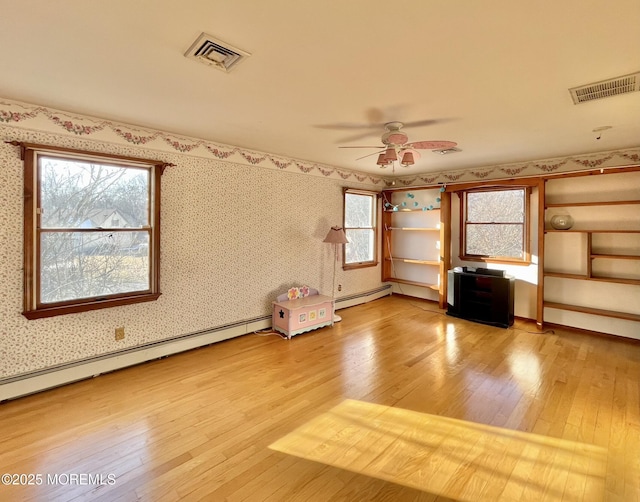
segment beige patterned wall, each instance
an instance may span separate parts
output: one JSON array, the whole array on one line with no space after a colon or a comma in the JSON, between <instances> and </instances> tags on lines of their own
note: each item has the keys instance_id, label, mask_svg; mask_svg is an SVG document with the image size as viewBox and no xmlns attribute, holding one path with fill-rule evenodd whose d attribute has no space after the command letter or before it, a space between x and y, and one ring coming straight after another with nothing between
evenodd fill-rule
<instances>
[{"instance_id":1,"label":"beige patterned wall","mask_svg":"<svg viewBox=\"0 0 640 502\"><path fill-rule=\"evenodd\" d=\"M22 214L23 168L17 146L0 143L0 371L0 379L61 364L269 314L271 300L292 285L306 284L331 294L332 248L321 242L330 226L342 222L342 186L381 189L375 182L362 183L345 173L310 173L293 166L287 169L269 168L243 163L134 145L123 139L107 142L85 137L71 130L62 132L37 130L5 120L0 126L0 139L75 147L80 149L157 159L176 164L165 171L162 182L161 298L155 302L29 321L22 316ZM343 286L343 296L369 291L381 285L379 267L344 272L338 266L338 280ZM118 343L113 339L116 326L125 326L126 338Z\"/></svg>"},{"instance_id":2,"label":"beige patterned wall","mask_svg":"<svg viewBox=\"0 0 640 502\"><path fill-rule=\"evenodd\" d=\"M321 242L329 227L342 221L342 187L347 186L380 190L391 182L380 177L176 135L0 98L0 203L0 379L37 370L267 315L273 298L292 285L306 284L327 293L331 292L332 249ZM22 165L17 148L3 142L15 140L161 160L177 165L166 170L163 178L161 275L162 297L154 302L30 321L22 316ZM441 173L397 178L396 187L525 176L635 164L640 161L640 148L630 150ZM338 282L343 285L342 297L369 291L381 286L379 267L344 272L338 266ZM114 339L114 327L125 326L126 338L118 343Z\"/></svg>"}]
</instances>

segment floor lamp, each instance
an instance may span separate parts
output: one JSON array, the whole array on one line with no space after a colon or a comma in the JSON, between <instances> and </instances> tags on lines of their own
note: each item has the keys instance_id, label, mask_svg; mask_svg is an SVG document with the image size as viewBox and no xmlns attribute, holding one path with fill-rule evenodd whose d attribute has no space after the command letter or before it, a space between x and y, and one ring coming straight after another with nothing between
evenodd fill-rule
<instances>
[{"instance_id":1,"label":"floor lamp","mask_svg":"<svg viewBox=\"0 0 640 502\"><path fill-rule=\"evenodd\" d=\"M338 322L342 320L335 312L335 292L336 270L336 263L338 260L338 244L345 244L349 242L346 237L343 227L332 227L329 231L323 242L331 243L334 247L335 258L333 262L333 284L332 295L334 302L333 322Z\"/></svg>"}]
</instances>

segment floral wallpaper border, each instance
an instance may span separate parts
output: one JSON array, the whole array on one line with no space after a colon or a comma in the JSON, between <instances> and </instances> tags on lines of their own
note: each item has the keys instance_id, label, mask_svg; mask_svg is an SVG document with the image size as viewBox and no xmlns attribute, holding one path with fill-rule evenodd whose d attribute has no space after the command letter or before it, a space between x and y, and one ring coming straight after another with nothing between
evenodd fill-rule
<instances>
[{"instance_id":1,"label":"floral wallpaper border","mask_svg":"<svg viewBox=\"0 0 640 502\"><path fill-rule=\"evenodd\" d=\"M140 128L107 120L98 119L7 99L0 98L0 123L22 128L35 129L58 133L62 130L73 136L93 137L97 140L133 145L141 145L173 153L177 152L201 157L217 159L287 171L346 180L386 187L405 187L545 175L599 168L610 168L640 165L640 147L629 149L507 164L407 176L385 177L299 160L193 138L187 138L157 130Z\"/></svg>"},{"instance_id":2,"label":"floral wallpaper border","mask_svg":"<svg viewBox=\"0 0 640 502\"><path fill-rule=\"evenodd\" d=\"M244 164L352 181L384 187L386 183L383 177L275 155L217 143L201 139L183 137L159 130L140 128L133 126L71 113L7 99L0 98L0 125L5 124L10 126L53 133L65 132L76 137L90 138L101 141L140 146L173 153L190 154L199 157L210 158Z\"/></svg>"},{"instance_id":3,"label":"floral wallpaper border","mask_svg":"<svg viewBox=\"0 0 640 502\"><path fill-rule=\"evenodd\" d=\"M625 167L640 166L640 146L639 148L603 152L565 157L491 166L461 170L419 175L399 177L393 180L396 187L454 183L503 179L508 178L531 177L598 169L607 169Z\"/></svg>"}]
</instances>

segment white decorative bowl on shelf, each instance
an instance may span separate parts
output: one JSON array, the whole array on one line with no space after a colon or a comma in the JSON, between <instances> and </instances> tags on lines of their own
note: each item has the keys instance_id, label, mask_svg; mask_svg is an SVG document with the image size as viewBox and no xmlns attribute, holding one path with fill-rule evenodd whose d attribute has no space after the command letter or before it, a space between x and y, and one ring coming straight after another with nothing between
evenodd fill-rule
<instances>
[{"instance_id":1,"label":"white decorative bowl on shelf","mask_svg":"<svg viewBox=\"0 0 640 502\"><path fill-rule=\"evenodd\" d=\"M556 215L551 218L550 223L553 228L557 230L568 230L573 226L574 222L573 218L567 214L559 214L561 215Z\"/></svg>"}]
</instances>

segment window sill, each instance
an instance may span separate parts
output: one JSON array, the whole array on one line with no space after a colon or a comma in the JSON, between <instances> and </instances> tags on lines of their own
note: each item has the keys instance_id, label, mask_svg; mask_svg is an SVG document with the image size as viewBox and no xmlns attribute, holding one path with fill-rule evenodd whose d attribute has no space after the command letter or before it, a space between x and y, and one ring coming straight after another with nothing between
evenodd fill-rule
<instances>
[{"instance_id":1,"label":"window sill","mask_svg":"<svg viewBox=\"0 0 640 502\"><path fill-rule=\"evenodd\" d=\"M347 270L358 269L363 268L374 267L378 265L378 264L377 260L373 262L364 262L360 263L348 264L343 265L343 270Z\"/></svg>"},{"instance_id":2,"label":"window sill","mask_svg":"<svg viewBox=\"0 0 640 502\"><path fill-rule=\"evenodd\" d=\"M520 266L528 266L532 263L530 259L521 259L493 257L471 256L464 255L460 255L459 259L463 261L474 262L494 263L499 264L504 264Z\"/></svg>"},{"instance_id":3,"label":"window sill","mask_svg":"<svg viewBox=\"0 0 640 502\"><path fill-rule=\"evenodd\" d=\"M161 293L147 294L114 298L102 300L94 300L82 303L60 305L40 307L36 309L23 311L22 315L30 320L45 318L74 313L84 312L106 308L146 302L155 301L160 297Z\"/></svg>"}]
</instances>

